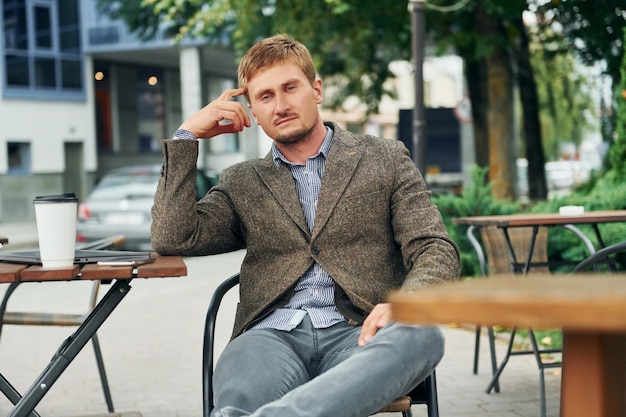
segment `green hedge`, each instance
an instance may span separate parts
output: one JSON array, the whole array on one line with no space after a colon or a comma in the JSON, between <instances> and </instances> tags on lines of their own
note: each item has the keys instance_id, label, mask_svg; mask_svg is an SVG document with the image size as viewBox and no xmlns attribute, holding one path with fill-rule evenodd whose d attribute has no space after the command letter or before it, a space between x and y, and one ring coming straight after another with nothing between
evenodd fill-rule
<instances>
[{"instance_id":1,"label":"green hedge","mask_svg":"<svg viewBox=\"0 0 626 417\"><path fill-rule=\"evenodd\" d=\"M460 195L433 195L433 202L438 206L451 237L460 247L462 259L462 276L477 276L481 274L477 256L466 235L467 226L453 224L451 219L458 217L520 213L557 213L561 206L573 205L582 206L587 211L626 209L626 182L617 180L612 171L600 177L596 176L567 195L544 201L524 205L519 202L494 199L491 193L491 184L486 183L487 168L473 167L471 175L471 183L465 186ZM549 237L548 254L550 261L577 261L588 255L587 250L573 233L561 228L555 227L549 229ZM606 246L626 239L626 224L621 223L599 225ZM579 227L591 240L597 248L598 243L591 227L583 225ZM617 258L618 268L626 270L626 254L620 254ZM572 269L562 268L563 271Z\"/></svg>"}]
</instances>

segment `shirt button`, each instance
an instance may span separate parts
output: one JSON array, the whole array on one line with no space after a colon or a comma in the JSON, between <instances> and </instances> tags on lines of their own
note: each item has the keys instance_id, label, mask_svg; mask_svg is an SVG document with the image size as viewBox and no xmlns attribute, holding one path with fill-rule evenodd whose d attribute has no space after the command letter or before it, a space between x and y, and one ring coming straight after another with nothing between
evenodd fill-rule
<instances>
[{"instance_id":1,"label":"shirt button","mask_svg":"<svg viewBox=\"0 0 626 417\"><path fill-rule=\"evenodd\" d=\"M311 248L311 250L312 254L318 256L320 252L319 248L318 248L315 246Z\"/></svg>"}]
</instances>

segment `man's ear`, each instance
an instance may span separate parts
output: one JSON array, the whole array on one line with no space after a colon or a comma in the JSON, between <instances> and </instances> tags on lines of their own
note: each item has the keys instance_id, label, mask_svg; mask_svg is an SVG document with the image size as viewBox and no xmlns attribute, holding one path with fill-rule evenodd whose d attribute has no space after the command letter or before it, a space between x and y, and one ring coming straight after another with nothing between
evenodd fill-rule
<instances>
[{"instance_id":1,"label":"man's ear","mask_svg":"<svg viewBox=\"0 0 626 417\"><path fill-rule=\"evenodd\" d=\"M316 78L313 85L314 91L315 91L314 96L316 100L316 104L321 104L323 101L323 96L322 81L320 78Z\"/></svg>"},{"instance_id":2,"label":"man's ear","mask_svg":"<svg viewBox=\"0 0 626 417\"><path fill-rule=\"evenodd\" d=\"M252 108L251 104L249 103L248 102L248 107L254 119L255 122L258 126L262 126L261 125L258 120L255 113Z\"/></svg>"}]
</instances>

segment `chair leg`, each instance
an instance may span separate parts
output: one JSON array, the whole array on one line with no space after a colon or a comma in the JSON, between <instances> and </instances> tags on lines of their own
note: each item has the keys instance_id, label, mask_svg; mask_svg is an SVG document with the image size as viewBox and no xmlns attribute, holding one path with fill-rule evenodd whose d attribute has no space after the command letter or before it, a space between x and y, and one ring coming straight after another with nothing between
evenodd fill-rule
<instances>
[{"instance_id":1,"label":"chair leg","mask_svg":"<svg viewBox=\"0 0 626 417\"><path fill-rule=\"evenodd\" d=\"M488 327L488 335L490 352L491 360L492 371L492 375L495 375L498 370L495 347L495 336L494 332L493 327ZM495 380L494 389L496 393L500 392L499 380Z\"/></svg>"},{"instance_id":2,"label":"chair leg","mask_svg":"<svg viewBox=\"0 0 626 417\"><path fill-rule=\"evenodd\" d=\"M405 417L412 417L412 413L410 407L408 410L402 411L402 416Z\"/></svg>"},{"instance_id":3,"label":"chair leg","mask_svg":"<svg viewBox=\"0 0 626 417\"><path fill-rule=\"evenodd\" d=\"M541 358L540 354L540 350L533 330L529 328L529 337L535 354L535 358L537 362L539 374L540 405L541 417L546 417L547 413L546 397L545 376L545 370L547 366Z\"/></svg>"},{"instance_id":4,"label":"chair leg","mask_svg":"<svg viewBox=\"0 0 626 417\"><path fill-rule=\"evenodd\" d=\"M496 385L499 385L499 378L510 357L512 353L513 346L516 333L516 329L514 326L511 331L510 337L506 353L499 367L494 374L490 382L485 391L488 395L494 389Z\"/></svg>"},{"instance_id":5,"label":"chair leg","mask_svg":"<svg viewBox=\"0 0 626 417\"><path fill-rule=\"evenodd\" d=\"M546 417L546 407L547 409L546 402L545 381L545 377L543 368L539 370L540 390L540 405L541 417Z\"/></svg>"},{"instance_id":6,"label":"chair leg","mask_svg":"<svg viewBox=\"0 0 626 417\"><path fill-rule=\"evenodd\" d=\"M430 383L427 388L429 391L429 402L427 405L427 413L428 417L439 417L438 396L436 383L436 375L434 370L430 378Z\"/></svg>"},{"instance_id":7,"label":"chair leg","mask_svg":"<svg viewBox=\"0 0 626 417\"><path fill-rule=\"evenodd\" d=\"M487 330L489 345L491 361L492 375L496 374L498 368L495 349L495 339L494 332L492 327L488 326ZM482 326L478 325L476 328L475 341L474 356L473 373L477 375L478 371L479 355ZM500 392L499 382L497 380L494 385L495 392L498 393Z\"/></svg>"},{"instance_id":8,"label":"chair leg","mask_svg":"<svg viewBox=\"0 0 626 417\"><path fill-rule=\"evenodd\" d=\"M478 372L479 352L480 348L481 326L482 325L478 325L476 326L475 337L474 357L473 368L473 374L477 374Z\"/></svg>"},{"instance_id":9,"label":"chair leg","mask_svg":"<svg viewBox=\"0 0 626 417\"><path fill-rule=\"evenodd\" d=\"M94 349L98 368L102 386L108 410L111 414L114 410L112 399L104 365L103 359L98 339L95 333L92 338L92 341Z\"/></svg>"}]
</instances>

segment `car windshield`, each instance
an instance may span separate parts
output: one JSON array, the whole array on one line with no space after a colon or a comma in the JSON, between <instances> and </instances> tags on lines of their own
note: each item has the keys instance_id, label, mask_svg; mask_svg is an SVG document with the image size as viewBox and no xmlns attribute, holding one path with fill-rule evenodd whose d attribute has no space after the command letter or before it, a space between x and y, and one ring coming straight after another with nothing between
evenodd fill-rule
<instances>
[{"instance_id":1,"label":"car windshield","mask_svg":"<svg viewBox=\"0 0 626 417\"><path fill-rule=\"evenodd\" d=\"M109 200L130 199L153 198L156 190L159 177L158 173L144 173L140 175L136 174L114 174L103 177L94 190L90 197L93 200Z\"/></svg>"}]
</instances>

